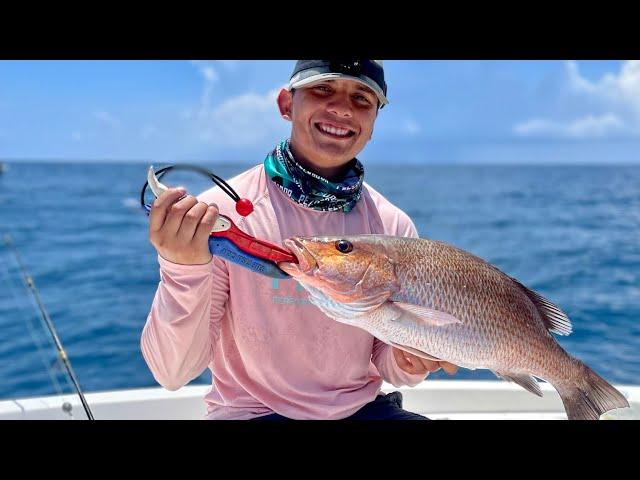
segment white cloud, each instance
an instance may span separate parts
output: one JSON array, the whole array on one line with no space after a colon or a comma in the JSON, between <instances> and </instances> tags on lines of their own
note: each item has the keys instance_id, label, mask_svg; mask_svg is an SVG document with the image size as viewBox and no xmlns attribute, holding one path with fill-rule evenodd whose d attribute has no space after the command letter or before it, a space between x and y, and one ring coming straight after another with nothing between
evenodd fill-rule
<instances>
[{"instance_id":1,"label":"white cloud","mask_svg":"<svg viewBox=\"0 0 640 480\"><path fill-rule=\"evenodd\" d=\"M287 135L291 125L280 117L276 102L277 96L284 85L265 92L248 92L226 98L226 93L219 84L220 75L224 74L237 75L240 61L221 60L219 61L191 61L203 79L202 92L199 105L183 109L179 115L186 126L193 142L209 146L226 147L249 147L271 139Z\"/></svg>"},{"instance_id":2,"label":"white cloud","mask_svg":"<svg viewBox=\"0 0 640 480\"><path fill-rule=\"evenodd\" d=\"M421 127L415 120L411 119L407 119L404 124L404 128L407 133L411 135L416 135L422 131Z\"/></svg>"},{"instance_id":3,"label":"white cloud","mask_svg":"<svg viewBox=\"0 0 640 480\"><path fill-rule=\"evenodd\" d=\"M207 81L210 83L217 81L218 77L217 73L216 72L213 68L212 66L205 66L201 68L201 71Z\"/></svg>"},{"instance_id":4,"label":"white cloud","mask_svg":"<svg viewBox=\"0 0 640 480\"><path fill-rule=\"evenodd\" d=\"M213 108L201 111L197 119L199 139L207 143L231 146L246 146L259 143L275 135L284 135L290 126L281 118L277 106L276 100L282 86L262 94L251 92L242 94L228 99Z\"/></svg>"},{"instance_id":5,"label":"white cloud","mask_svg":"<svg viewBox=\"0 0 640 480\"><path fill-rule=\"evenodd\" d=\"M570 86L574 92L593 96L617 106L622 107L631 107L634 114L640 117L640 60L631 60L623 63L618 74L607 73L598 81L592 82L581 76L577 63L572 61L566 63L566 67Z\"/></svg>"},{"instance_id":6,"label":"white cloud","mask_svg":"<svg viewBox=\"0 0 640 480\"><path fill-rule=\"evenodd\" d=\"M120 121L116 117L109 113L105 111L93 111L93 117L100 122L110 127L115 128L120 126Z\"/></svg>"},{"instance_id":7,"label":"white cloud","mask_svg":"<svg viewBox=\"0 0 640 480\"><path fill-rule=\"evenodd\" d=\"M210 108L212 100L213 87L219 78L216 68L215 62L211 61L191 61L190 63L195 66L204 79L203 91L200 102L200 111L203 112Z\"/></svg>"},{"instance_id":8,"label":"white cloud","mask_svg":"<svg viewBox=\"0 0 640 480\"><path fill-rule=\"evenodd\" d=\"M214 82L218 79L218 75L216 69L216 62L204 60L204 61L199 60L195 61L190 61L191 64L194 65L207 81Z\"/></svg>"},{"instance_id":9,"label":"white cloud","mask_svg":"<svg viewBox=\"0 0 640 480\"><path fill-rule=\"evenodd\" d=\"M533 119L515 126L513 131L520 136L538 136L568 138L601 138L613 133L623 132L625 129L623 122L614 114L609 113L601 116L588 115L569 122L558 122L545 119Z\"/></svg>"},{"instance_id":10,"label":"white cloud","mask_svg":"<svg viewBox=\"0 0 640 480\"><path fill-rule=\"evenodd\" d=\"M591 81L580 74L578 63L573 61L565 62L566 88L563 99L573 106L574 113L573 118L569 116L571 112L564 112L561 118L534 118L515 125L513 130L516 135L529 137L544 136L579 139L602 138L623 134L640 136L640 60L622 62L619 72L606 74L596 81ZM588 113L575 113L578 107L592 110Z\"/></svg>"}]
</instances>

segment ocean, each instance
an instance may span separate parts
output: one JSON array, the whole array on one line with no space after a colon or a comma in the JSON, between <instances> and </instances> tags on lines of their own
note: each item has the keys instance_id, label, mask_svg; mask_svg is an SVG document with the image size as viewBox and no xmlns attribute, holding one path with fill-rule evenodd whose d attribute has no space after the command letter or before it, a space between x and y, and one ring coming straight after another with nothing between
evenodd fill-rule
<instances>
[{"instance_id":1,"label":"ocean","mask_svg":"<svg viewBox=\"0 0 640 480\"><path fill-rule=\"evenodd\" d=\"M556 337L562 346L611 382L618 384L640 384L640 166L518 166L366 165L365 180L413 218L421 236L444 241L478 255L559 305L571 318L574 330L569 337ZM140 353L139 340L159 279L156 253L148 240L148 219L139 206L139 196L148 165L141 163L8 162L8 169L0 175L0 236L9 233L35 283L85 392L157 386ZM0 399L39 396L72 391L36 305L25 286L11 251L0 241ZM452 378L440 371L428 377L440 379L498 379L487 370L461 370ZM210 186L206 178L166 176L166 184L183 184L196 193ZM229 179L251 165L208 165L220 177ZM208 370L192 383L211 384Z\"/></svg>"}]
</instances>

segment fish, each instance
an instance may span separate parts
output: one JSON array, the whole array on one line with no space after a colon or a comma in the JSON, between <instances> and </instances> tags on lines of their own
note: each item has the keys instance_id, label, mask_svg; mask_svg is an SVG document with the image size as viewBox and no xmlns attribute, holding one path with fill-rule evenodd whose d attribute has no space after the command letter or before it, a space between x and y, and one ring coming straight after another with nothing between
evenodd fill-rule
<instances>
[{"instance_id":1,"label":"fish","mask_svg":"<svg viewBox=\"0 0 640 480\"><path fill-rule=\"evenodd\" d=\"M572 356L561 347L554 335L570 335L573 327L567 315L561 308L481 258L447 243L431 239L368 234L364 235L297 237L287 238L283 244L296 256L298 263L282 262L277 265L296 280L309 294L309 300L327 316L339 322L363 329L387 344L431 361L444 361L469 369L488 369L500 378L514 382L535 395L543 396L536 378L550 383L558 392L569 420L596 420L606 411L629 407L628 400L620 392L580 360Z\"/></svg>"}]
</instances>

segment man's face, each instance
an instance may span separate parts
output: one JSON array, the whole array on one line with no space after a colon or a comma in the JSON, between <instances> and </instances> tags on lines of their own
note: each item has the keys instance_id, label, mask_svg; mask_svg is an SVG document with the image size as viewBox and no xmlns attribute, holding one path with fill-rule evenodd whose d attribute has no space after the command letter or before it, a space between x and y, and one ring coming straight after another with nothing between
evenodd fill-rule
<instances>
[{"instance_id":1,"label":"man's face","mask_svg":"<svg viewBox=\"0 0 640 480\"><path fill-rule=\"evenodd\" d=\"M278 101L281 112L292 121L292 146L296 154L320 166L327 168L341 166L361 152L371 137L377 113L378 100L373 90L357 82L344 79L324 81L298 89L293 93L283 90L280 94Z\"/></svg>"}]
</instances>

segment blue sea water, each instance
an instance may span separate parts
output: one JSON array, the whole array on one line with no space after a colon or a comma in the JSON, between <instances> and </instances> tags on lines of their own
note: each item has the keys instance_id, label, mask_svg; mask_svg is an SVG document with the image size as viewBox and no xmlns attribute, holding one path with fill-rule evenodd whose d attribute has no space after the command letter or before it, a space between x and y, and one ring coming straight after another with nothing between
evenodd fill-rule
<instances>
[{"instance_id":1,"label":"blue sea water","mask_svg":"<svg viewBox=\"0 0 640 480\"><path fill-rule=\"evenodd\" d=\"M422 237L443 240L478 255L561 306L573 321L574 331L569 337L556 337L563 347L613 383L640 384L640 166L401 166L366 166L366 181L412 217ZM33 163L12 162L0 177L0 235L10 234L34 280L46 308L65 347L84 391L157 386L139 351L140 336L159 278L156 254L147 237L148 219L139 207L138 196L145 179L147 164ZM0 241L0 398L36 396L72 391L60 365L48 332L44 329L35 303L25 287L12 253ZM496 379L490 372L461 370L454 378L439 371L430 378ZM206 165L219 175L227 179L249 167L240 165ZM168 184L185 184L192 193L210 187L205 181L174 177ZM193 383L210 383L210 373L206 372Z\"/></svg>"}]
</instances>

